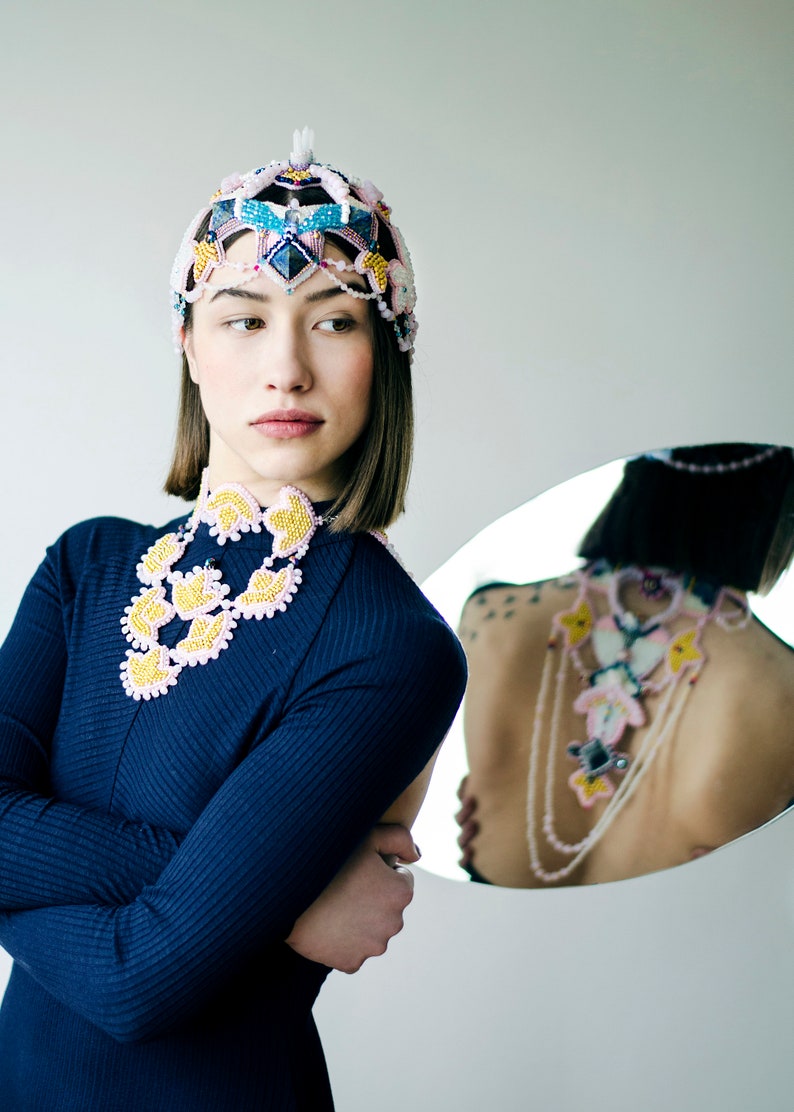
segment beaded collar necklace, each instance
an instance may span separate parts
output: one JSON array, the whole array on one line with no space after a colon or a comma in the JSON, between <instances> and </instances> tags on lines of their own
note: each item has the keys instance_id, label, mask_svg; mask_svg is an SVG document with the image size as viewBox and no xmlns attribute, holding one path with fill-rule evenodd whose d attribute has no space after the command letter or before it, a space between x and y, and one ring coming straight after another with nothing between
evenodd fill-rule
<instances>
[{"instance_id":1,"label":"beaded collar necklace","mask_svg":"<svg viewBox=\"0 0 794 1112\"><path fill-rule=\"evenodd\" d=\"M729 631L746 627L751 616L745 599L730 590L697 583L661 569L630 567L614 569L601 561L573 574L579 590L573 607L554 615L535 713L531 740L527 796L527 838L531 869L543 883L553 884L567 878L595 846L636 791L664 742L673 734L687 700L707 660L699 642L704 628L712 622ZM554 804L555 767L561 747L560 724L567 676L571 666L578 672L582 687L572 706L585 720L587 741L565 743L566 752L579 766L567 780L581 807L589 810L599 798L607 803L588 835L576 843L565 842L557 832ZM648 717L641 700L648 692L662 695L638 752L631 758L617 747L627 727L644 727ZM622 593L633 582L645 598L656 600L669 597L669 605L643 622L623 606ZM556 870L544 869L539 852L539 827L547 844L570 861ZM537 796L540 775L544 774L542 824L538 823ZM548 738L545 766L541 773L541 737ZM547 711L555 658L557 662L554 695ZM608 613L599 617L598 596L605 600Z\"/></svg>"},{"instance_id":2,"label":"beaded collar necklace","mask_svg":"<svg viewBox=\"0 0 794 1112\"><path fill-rule=\"evenodd\" d=\"M309 498L295 486L283 486L273 506L263 511L248 490L236 483L221 485L210 494L206 469L197 503L186 524L160 537L142 556L135 570L143 588L133 597L120 622L130 646L121 665L121 681L128 696L146 700L167 694L185 666L205 665L227 647L239 620L270 618L287 609L303 579L299 562L308 550L311 539L325 520L316 514ZM240 539L242 533L268 531L273 537L272 551L252 573L246 589L232 599L213 558L185 573L172 569L186 552L202 521L220 546ZM159 642L159 631L175 617L191 623L184 637L171 649Z\"/></svg>"}]
</instances>

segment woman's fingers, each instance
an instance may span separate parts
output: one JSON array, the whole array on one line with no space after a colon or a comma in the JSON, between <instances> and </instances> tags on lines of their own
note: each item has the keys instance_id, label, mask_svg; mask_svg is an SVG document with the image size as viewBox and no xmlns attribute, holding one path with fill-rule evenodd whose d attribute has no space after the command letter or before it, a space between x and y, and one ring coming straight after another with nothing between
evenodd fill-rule
<instances>
[{"instance_id":1,"label":"woman's fingers","mask_svg":"<svg viewBox=\"0 0 794 1112\"><path fill-rule=\"evenodd\" d=\"M411 833L407 828L399 824L380 824L375 827L366 840L372 848L393 866L399 862L411 864L417 862L421 855L413 840Z\"/></svg>"}]
</instances>

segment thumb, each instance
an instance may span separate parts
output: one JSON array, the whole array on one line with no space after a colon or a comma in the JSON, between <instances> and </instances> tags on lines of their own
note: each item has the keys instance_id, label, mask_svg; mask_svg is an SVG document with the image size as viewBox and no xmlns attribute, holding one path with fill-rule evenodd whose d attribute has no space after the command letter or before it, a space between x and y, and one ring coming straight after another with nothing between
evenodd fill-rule
<instances>
[{"instance_id":1,"label":"thumb","mask_svg":"<svg viewBox=\"0 0 794 1112\"><path fill-rule=\"evenodd\" d=\"M410 831L405 827L399 824L378 824L372 832L371 837L373 847L382 857L393 857L407 863L416 863L420 858L420 854L414 842Z\"/></svg>"}]
</instances>

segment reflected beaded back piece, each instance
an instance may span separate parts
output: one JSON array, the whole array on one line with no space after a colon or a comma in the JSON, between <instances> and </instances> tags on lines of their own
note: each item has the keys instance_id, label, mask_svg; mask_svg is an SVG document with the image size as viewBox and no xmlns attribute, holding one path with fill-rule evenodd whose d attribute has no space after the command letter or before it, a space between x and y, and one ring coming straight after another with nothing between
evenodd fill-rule
<instances>
[{"instance_id":1,"label":"reflected beaded back piece","mask_svg":"<svg viewBox=\"0 0 794 1112\"><path fill-rule=\"evenodd\" d=\"M579 587L575 605L554 615L536 706L531 740L527 792L527 840L531 867L535 877L549 884L564 880L581 864L637 790L662 745L673 735L685 704L707 660L699 642L705 626L712 621L726 629L743 629L751 617L745 600L729 590L695 582L664 570L632 567L613 569L603 561L573 574ZM572 709L584 718L586 740L565 742L566 754L579 765L567 780L581 807L588 810L601 798L607 805L587 836L575 843L567 842L557 832L554 805L555 768L562 746L560 723L567 677L571 666L577 670L582 685ZM670 598L667 607L642 621L622 606L621 591L633 581L645 599ZM641 698L652 691L662 696L638 752L631 758L617 747L627 729L645 726L648 718ZM539 844L540 831L549 847L570 860L558 869L546 869L541 860ZM544 736L547 742L543 776L543 817L538 823L537 802ZM587 646L596 666L586 665L581 653ZM606 599L608 613L599 616L598 596ZM554 693L549 704L555 656L557 660Z\"/></svg>"},{"instance_id":2,"label":"reflected beaded back piece","mask_svg":"<svg viewBox=\"0 0 794 1112\"><path fill-rule=\"evenodd\" d=\"M176 257L171 276L173 334L177 350L181 352L181 333L188 304L199 300L212 277L214 288L229 288L262 274L289 293L318 270L352 296L376 301L381 317L392 322L400 350L412 352L417 326L414 311L416 297L413 271L407 248L380 191L370 182L347 177L331 166L314 161L312 131L295 132L289 160L271 162L242 175L232 173L190 223ZM250 263L231 262L226 255L225 242L243 231L256 235L256 262ZM295 194L287 206L257 198L269 186L278 186ZM325 257L326 235L331 234L352 257L350 262ZM301 204L302 189L323 189L331 201L321 204ZM368 292L350 286L344 279L349 272L364 277ZM218 271L228 271L228 281L221 280Z\"/></svg>"}]
</instances>

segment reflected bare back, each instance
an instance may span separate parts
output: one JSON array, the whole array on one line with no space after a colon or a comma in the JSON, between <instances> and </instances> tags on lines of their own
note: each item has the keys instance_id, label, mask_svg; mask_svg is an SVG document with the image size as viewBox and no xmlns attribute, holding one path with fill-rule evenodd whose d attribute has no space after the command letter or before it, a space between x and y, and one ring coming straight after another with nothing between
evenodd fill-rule
<instances>
[{"instance_id":1,"label":"reflected bare back","mask_svg":"<svg viewBox=\"0 0 794 1112\"><path fill-rule=\"evenodd\" d=\"M757 827L784 809L794 797L794 763L791 759L794 712L794 653L754 618L744 629L729 631L713 624L704 629L701 644L707 661L676 725L634 795L564 884L604 883L680 865ZM533 724L553 617L571 606L577 591L569 578L539 584L495 586L474 593L463 610L460 635L468 656L470 675L464 706L464 729L469 767L467 794L476 800L478 831L469 846L476 871L492 883L512 887L546 887L531 869L526 835L527 787ZM609 804L597 800L589 810L580 807L567 782L573 766L563 747L555 755L551 790L557 830L567 842L578 842L588 835ZM581 735L582 719L571 707L581 684L573 670L566 676L559 735L567 741ZM653 724L660 696L650 692L644 699L647 724L627 730L621 748L635 758ZM555 870L568 860L548 845L538 829L537 838L544 869ZM643 618L652 616L654 604L635 593L625 601ZM535 788L535 823L540 824L544 808L542 780ZM543 763L549 738L542 737Z\"/></svg>"}]
</instances>

